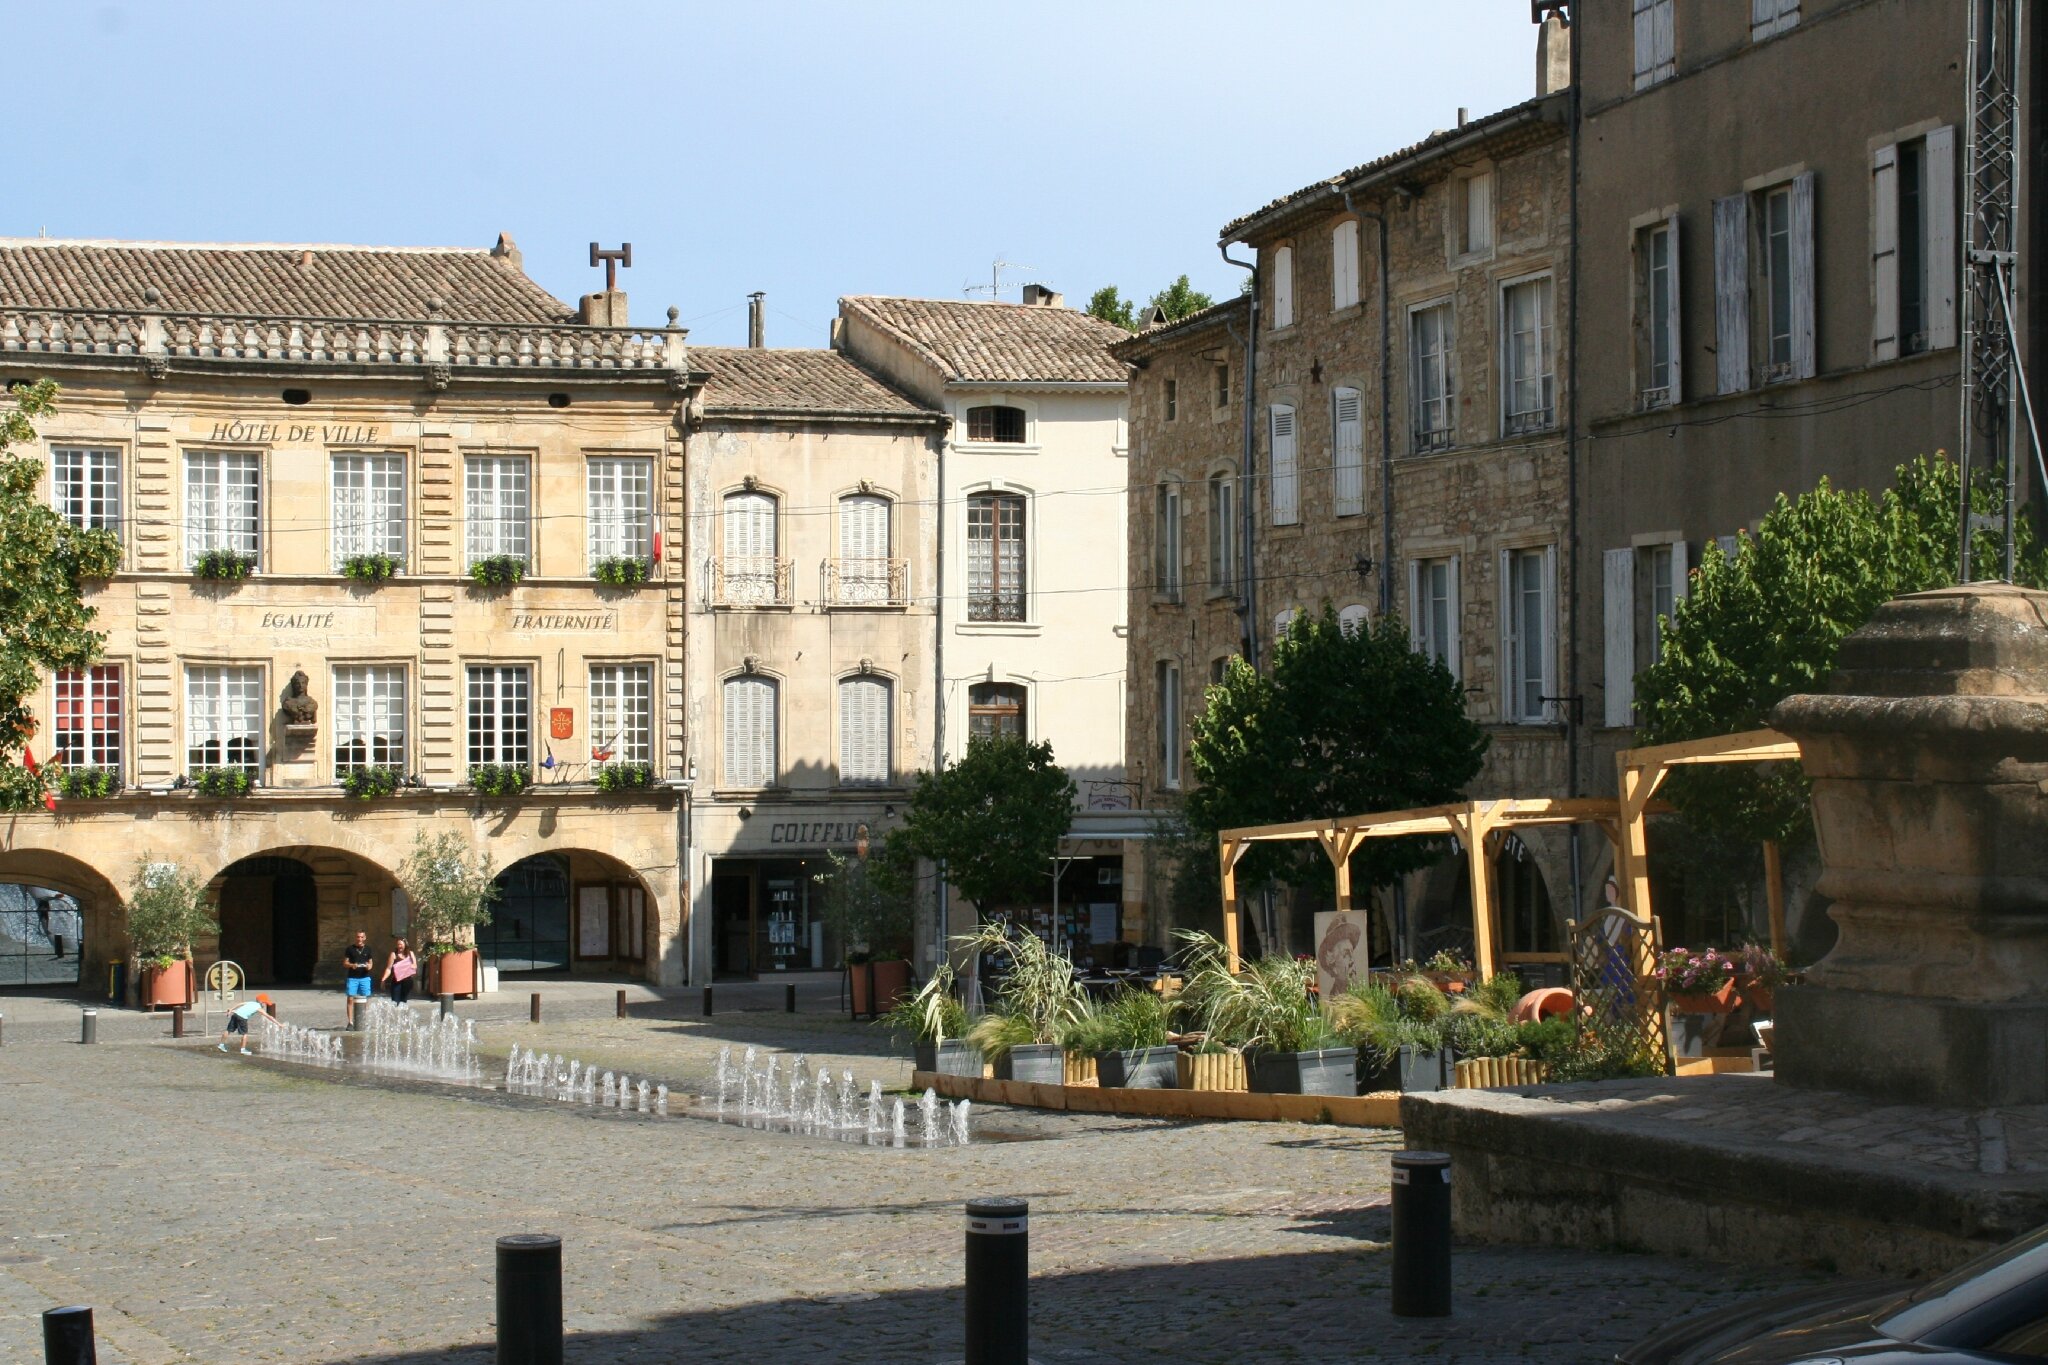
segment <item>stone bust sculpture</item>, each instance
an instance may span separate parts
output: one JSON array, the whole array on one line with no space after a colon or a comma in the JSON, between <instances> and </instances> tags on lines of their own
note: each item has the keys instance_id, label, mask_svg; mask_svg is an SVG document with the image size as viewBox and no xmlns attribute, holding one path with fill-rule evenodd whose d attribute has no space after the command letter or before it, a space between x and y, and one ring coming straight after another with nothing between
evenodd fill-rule
<instances>
[{"instance_id":1,"label":"stone bust sculpture","mask_svg":"<svg viewBox=\"0 0 2048 1365\"><path fill-rule=\"evenodd\" d=\"M309 678L303 670L298 670L291 679L282 706L287 723L293 725L311 725L317 723L318 704L308 693Z\"/></svg>"}]
</instances>

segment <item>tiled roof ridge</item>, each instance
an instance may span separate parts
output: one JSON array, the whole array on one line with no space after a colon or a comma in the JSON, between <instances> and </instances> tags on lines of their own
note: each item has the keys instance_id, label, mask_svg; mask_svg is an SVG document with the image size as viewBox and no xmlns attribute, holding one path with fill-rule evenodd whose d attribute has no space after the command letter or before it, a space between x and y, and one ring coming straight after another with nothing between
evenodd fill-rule
<instances>
[{"instance_id":1,"label":"tiled roof ridge","mask_svg":"<svg viewBox=\"0 0 2048 1365\"><path fill-rule=\"evenodd\" d=\"M842 350L816 347L745 347L691 346L691 369L705 371L710 377L705 399L706 410L722 412L781 412L816 415L857 414L919 420L940 420L944 415ZM742 393L729 401L719 392L721 373L730 387L739 387L741 378L756 380L795 395L805 378L818 383L813 402L778 402ZM810 376L745 374L750 370L793 364L818 371ZM834 386L830 381L836 378L850 379L850 386ZM838 377L825 372L836 369L843 371Z\"/></svg>"},{"instance_id":2,"label":"tiled roof ridge","mask_svg":"<svg viewBox=\"0 0 2048 1365\"><path fill-rule=\"evenodd\" d=\"M0 237L0 248L9 249L26 247L135 249L141 250L274 251L339 251L392 254L448 255L455 254L492 256L496 254L491 247L287 242L219 242L111 238Z\"/></svg>"},{"instance_id":3,"label":"tiled roof ridge","mask_svg":"<svg viewBox=\"0 0 2048 1365\"><path fill-rule=\"evenodd\" d=\"M1170 340L1181 333L1218 322L1224 313L1233 310L1245 310L1250 300L1246 294L1241 293L1175 320L1155 326L1143 328L1110 346L1111 354L1118 354L1138 343Z\"/></svg>"},{"instance_id":4,"label":"tiled roof ridge","mask_svg":"<svg viewBox=\"0 0 2048 1365\"><path fill-rule=\"evenodd\" d=\"M1119 327L1074 308L993 300L943 299L885 295L850 295L841 297L842 308L899 341L933 366L947 383L1123 383L1126 376L1107 349L1124 335ZM960 324L976 317L974 310L996 310L1023 326L1006 334L996 332L975 336ZM998 340L1010 343L1007 349L992 343Z\"/></svg>"}]
</instances>

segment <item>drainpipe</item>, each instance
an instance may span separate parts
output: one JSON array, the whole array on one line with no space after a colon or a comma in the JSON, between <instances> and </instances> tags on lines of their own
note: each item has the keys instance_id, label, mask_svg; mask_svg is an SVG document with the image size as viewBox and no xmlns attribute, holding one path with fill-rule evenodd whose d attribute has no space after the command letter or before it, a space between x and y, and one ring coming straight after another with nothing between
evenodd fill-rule
<instances>
[{"instance_id":1,"label":"drainpipe","mask_svg":"<svg viewBox=\"0 0 2048 1365\"><path fill-rule=\"evenodd\" d=\"M936 435L936 497L934 503L936 550L936 586L934 612L933 698L934 732L933 773L943 772L945 765L946 676L943 663L945 626L945 535L949 515L945 486L946 453L950 440L950 418ZM950 914L949 897L944 865L936 865L937 885L932 968L948 960L946 950Z\"/></svg>"},{"instance_id":2,"label":"drainpipe","mask_svg":"<svg viewBox=\"0 0 2048 1365\"><path fill-rule=\"evenodd\" d=\"M1259 273L1256 263L1237 260L1228 254L1228 243L1219 243L1219 251L1226 263L1248 271L1251 285L1248 310L1248 334L1244 339L1244 413L1240 481L1239 514L1243 528L1240 572L1243 586L1241 601L1244 613L1243 628L1246 660L1255 670L1259 665L1256 578L1253 562L1254 540L1253 489L1254 485L1257 340L1259 329Z\"/></svg>"},{"instance_id":3,"label":"drainpipe","mask_svg":"<svg viewBox=\"0 0 2048 1365\"><path fill-rule=\"evenodd\" d=\"M1567 328L1567 357L1570 371L1566 390L1570 416L1565 424L1568 504L1568 554L1566 562L1572 585L1569 599L1571 628L1565 635L1567 642L1566 726L1567 750L1567 794L1576 798L1580 793L1580 746L1583 703L1580 697L1579 644L1582 595L1580 580L1580 498L1578 464L1579 348L1580 248L1579 231L1582 100L1582 58L1578 8L1575 4L1569 32L1571 59L1569 165L1570 198L1568 248L1572 303ZM1570 890L1575 913L1584 913L1581 859L1580 826L1570 826Z\"/></svg>"},{"instance_id":4,"label":"drainpipe","mask_svg":"<svg viewBox=\"0 0 2048 1365\"><path fill-rule=\"evenodd\" d=\"M1372 219L1377 227L1379 277L1378 281L1380 418L1382 458L1382 553L1380 558L1379 609L1383 618L1393 610L1394 541L1393 536L1394 515L1393 470L1391 438L1389 281L1388 276L1388 226L1383 212L1376 210L1361 211L1354 206L1352 190L1340 191L1348 212L1355 217Z\"/></svg>"}]
</instances>

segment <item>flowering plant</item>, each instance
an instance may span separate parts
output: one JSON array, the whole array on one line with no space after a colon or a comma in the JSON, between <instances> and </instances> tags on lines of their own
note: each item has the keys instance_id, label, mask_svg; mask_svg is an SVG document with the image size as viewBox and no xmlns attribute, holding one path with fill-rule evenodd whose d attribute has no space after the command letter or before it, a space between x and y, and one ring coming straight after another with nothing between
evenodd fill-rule
<instances>
[{"instance_id":1,"label":"flowering plant","mask_svg":"<svg viewBox=\"0 0 2048 1365\"><path fill-rule=\"evenodd\" d=\"M1782 960L1769 948L1751 943L1743 946L1736 958L1740 979L1747 985L1773 988L1787 983L1791 974Z\"/></svg>"},{"instance_id":2,"label":"flowering plant","mask_svg":"<svg viewBox=\"0 0 2048 1365\"><path fill-rule=\"evenodd\" d=\"M1732 981L1734 960L1711 949L1696 954L1686 948L1674 948L1660 955L1654 974L1668 993L1674 995L1712 995Z\"/></svg>"}]
</instances>

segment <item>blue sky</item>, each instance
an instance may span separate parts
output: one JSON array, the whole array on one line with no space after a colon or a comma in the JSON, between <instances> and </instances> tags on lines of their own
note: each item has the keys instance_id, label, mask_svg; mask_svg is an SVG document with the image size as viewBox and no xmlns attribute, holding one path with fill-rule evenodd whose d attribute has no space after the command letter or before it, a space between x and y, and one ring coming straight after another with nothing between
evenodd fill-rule
<instances>
[{"instance_id":1,"label":"blue sky","mask_svg":"<svg viewBox=\"0 0 2048 1365\"><path fill-rule=\"evenodd\" d=\"M747 292L767 290L770 345L823 345L837 295L881 292L956 298L1004 258L1004 298L1040 279L1079 303L1104 282L1142 298L1183 271L1219 297L1239 285L1213 244L1222 223L1287 191L1451 125L1461 104L1480 114L1532 95L1535 33L1525 0L1357 0L1252 6L1192 0L1066 2L655 3L102 3L5 4L12 148L0 235L482 246L511 231L534 278L571 302L601 276L586 265L589 240L633 241L636 265L623 275L636 323L658 323L672 303L702 344L743 342Z\"/></svg>"}]
</instances>

